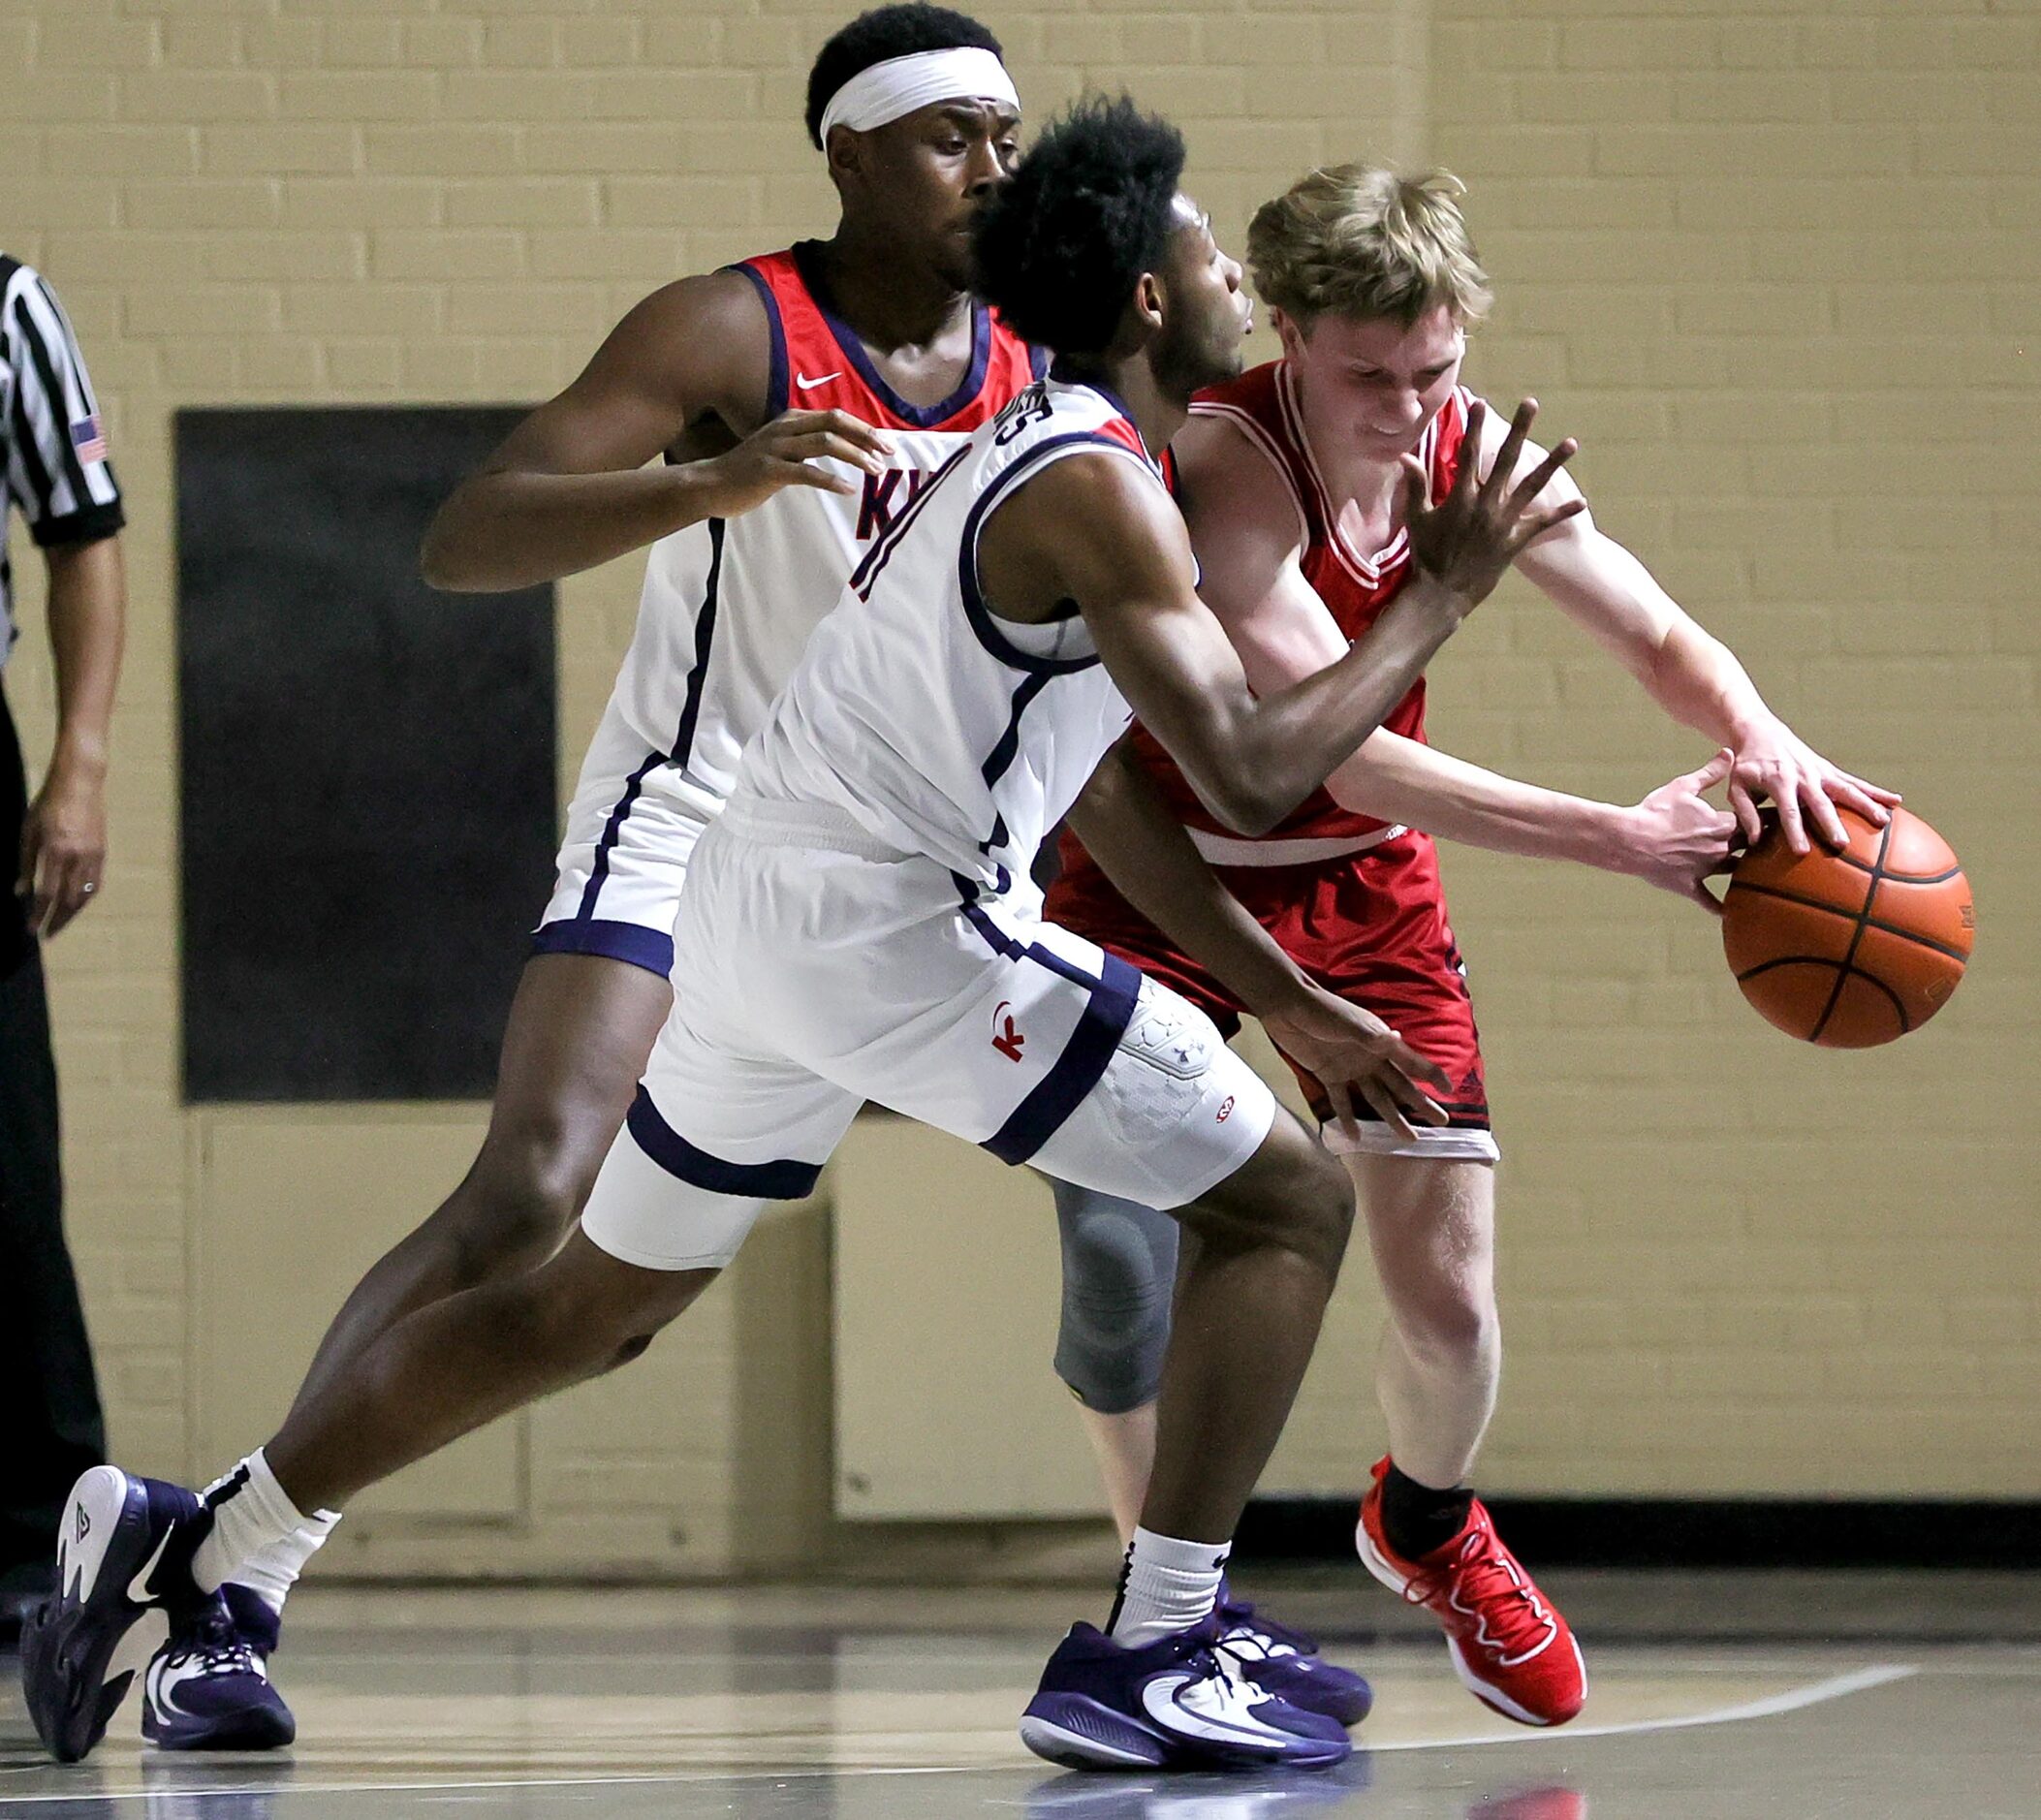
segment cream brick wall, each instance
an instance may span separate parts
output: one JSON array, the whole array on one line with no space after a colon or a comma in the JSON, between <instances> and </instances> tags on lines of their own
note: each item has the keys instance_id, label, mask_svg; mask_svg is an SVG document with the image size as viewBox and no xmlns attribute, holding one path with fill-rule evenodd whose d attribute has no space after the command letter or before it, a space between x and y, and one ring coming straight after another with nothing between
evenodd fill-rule
<instances>
[{"instance_id":1,"label":"cream brick wall","mask_svg":"<svg viewBox=\"0 0 2041 1820\"><path fill-rule=\"evenodd\" d=\"M1880 1054L1834 1057L1791 1047L1742 1010L1700 920L1624 884L1454 855L1449 876L1483 1004L1509 1161L1504 1269L1513 1360L1488 1476L1521 1489L2040 1491L2033 1152L2033 565L2037 19L2008 5L1545 0L1390 0L1366 8L1137 4L985 4L1037 114L1084 84L1125 84L1189 128L1198 191L1236 245L1249 205L1313 161L1366 151L1458 168L1503 300L1474 372L1498 396L1530 388L1587 445L1579 464L1603 518L1743 653L1778 706L1840 757L1904 787L1969 863L1984 911L1978 974L1932 1031ZM170 413L186 404L535 399L564 383L613 318L662 279L827 228L831 200L797 122L806 60L845 10L794 0L15 0L0 12L0 244L49 272L87 347L130 500L133 611L112 787L114 859L105 901L51 950L75 1240L122 1457L176 1473L211 1465L199 1374L206 1124L177 1098ZM826 1237L798 1215L643 1367L532 1420L515 1562L718 1570L794 1555L820 1533ZM1439 667L1440 739L1559 785L1635 795L1694 755L1583 642L1522 595L1499 601ZM1376 1425L1364 1389L1368 1301L1358 1271L1279 1464L1287 1486L1346 1486ZM561 774L570 777L629 628L639 564L623 561L564 587ZM31 559L28 640L8 673L35 763L49 727ZM361 1558L430 1566L467 1557L445 1540L390 1530ZM445 1183L393 1179L376 1197L423 1210Z\"/></svg>"}]
</instances>

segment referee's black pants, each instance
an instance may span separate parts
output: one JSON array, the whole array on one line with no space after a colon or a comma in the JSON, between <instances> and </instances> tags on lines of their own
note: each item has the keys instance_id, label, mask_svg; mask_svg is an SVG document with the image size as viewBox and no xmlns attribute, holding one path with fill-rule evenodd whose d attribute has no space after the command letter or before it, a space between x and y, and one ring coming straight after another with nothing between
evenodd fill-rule
<instances>
[{"instance_id":1,"label":"referee's black pants","mask_svg":"<svg viewBox=\"0 0 2041 1820\"><path fill-rule=\"evenodd\" d=\"M57 1090L39 945L14 889L26 806L25 777L15 725L0 692L0 1594L40 1589L53 1559L57 1518L75 1476L106 1458L101 1409L79 1298L62 1229Z\"/></svg>"}]
</instances>

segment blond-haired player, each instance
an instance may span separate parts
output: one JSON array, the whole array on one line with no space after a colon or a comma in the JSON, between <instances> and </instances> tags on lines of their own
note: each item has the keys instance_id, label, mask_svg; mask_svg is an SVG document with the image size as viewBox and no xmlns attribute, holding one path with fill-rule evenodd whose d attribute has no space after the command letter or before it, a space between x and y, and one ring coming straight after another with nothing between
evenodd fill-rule
<instances>
[{"instance_id":1,"label":"blond-haired player","mask_svg":"<svg viewBox=\"0 0 2041 1820\"><path fill-rule=\"evenodd\" d=\"M1151 739L1143 754L1222 887L1242 902L1313 980L1370 1007L1454 1080L1444 1127L1397 1126L1366 1106L1337 1109L1306 1075L1328 1144L1344 1154L1361 1198L1390 1313L1376 1374L1391 1444L1364 1502L1357 1545L1371 1573L1441 1617L1458 1673L1480 1699L1523 1722L1558 1724L1580 1710L1586 1677L1569 1628L1503 1544L1466 1482L1495 1400L1501 1344L1492 1277L1495 1144L1464 968L1446 916L1431 835L1628 872L1712 905L1701 879L1719 864L1734 824L1700 794L1726 778L1736 824L1755 837L1758 799L1770 798L1797 848L1814 832L1839 841L1838 801L1881 821L1893 797L1837 769L1807 746L1767 706L1743 669L1584 510L1525 547L1516 565L1633 675L1668 714L1720 748L1711 762L1626 808L1536 789L1432 752L1424 744L1423 680L1328 786L1264 838L1245 839L1221 828ZM1436 500L1470 456L1486 476L1508 428L1459 382L1468 334L1492 301L1450 177L1350 165L1312 173L1255 215L1247 262L1281 336L1282 358L1201 395L1173 448L1208 602L1224 624L1257 691L1286 686L1336 660L1408 581L1408 502L1418 487ZM1187 994L1226 1024L1242 1009L1127 899L1153 901L1157 879L1107 876L1073 839L1049 914ZM1146 1326L1166 1331L1173 1249L1143 1210L1059 1188L1071 1277L1148 1311ZM1087 1413L1110 1478L1139 1486L1147 1445L1148 1410L1122 1401L1118 1411ZM1067 1363L1086 1351L1067 1313L1060 1365ZM1115 1343L1142 1352L1141 1322L1120 1321ZM1562 470L1540 503L1580 497ZM1525 442L1517 472L1527 475L1546 452Z\"/></svg>"}]
</instances>

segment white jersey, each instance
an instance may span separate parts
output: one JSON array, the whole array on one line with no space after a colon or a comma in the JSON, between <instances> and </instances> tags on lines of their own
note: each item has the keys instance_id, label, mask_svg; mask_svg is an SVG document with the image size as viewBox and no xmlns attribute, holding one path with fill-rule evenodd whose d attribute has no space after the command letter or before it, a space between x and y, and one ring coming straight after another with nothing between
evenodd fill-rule
<instances>
[{"instance_id":1,"label":"white jersey","mask_svg":"<svg viewBox=\"0 0 2041 1820\"><path fill-rule=\"evenodd\" d=\"M641 1270L718 1269L730 1261L766 1201L806 1195L863 1103L878 1104L1071 1183L1166 1209L1198 1199L1255 1153L1276 1117L1272 1092L1224 1042L1207 1015L1123 959L1042 919L1027 863L1132 718L1078 613L1031 627L996 618L978 585L978 538L1001 502L1057 459L1105 452L1165 484L1119 404L1098 389L1050 378L1032 385L958 452L861 561L744 755L723 813L702 835L676 913L673 1006L581 1221L591 1242Z\"/></svg>"},{"instance_id":2,"label":"white jersey","mask_svg":"<svg viewBox=\"0 0 2041 1820\"><path fill-rule=\"evenodd\" d=\"M1106 451L1165 482L1118 402L1098 389L1050 378L1029 387L953 456L858 567L838 605L817 630L743 763L731 804L804 805L817 811L816 827L852 826L866 842L936 860L955 876L967 900L1003 894L1026 874L1036 852L1132 717L1079 614L1032 627L998 618L987 608L976 579L977 541L988 516L1020 484L1064 456ZM771 819L785 828L789 814L776 806Z\"/></svg>"},{"instance_id":3,"label":"white jersey","mask_svg":"<svg viewBox=\"0 0 2041 1820\"><path fill-rule=\"evenodd\" d=\"M767 313L771 352L767 417L790 408L839 409L886 430L895 449L891 465L877 476L839 461L821 464L860 485L853 496L791 486L743 516L702 522L658 541L649 553L636 631L570 806L555 889L534 943L541 952L597 953L667 971L674 913L694 840L718 812L734 782L739 757L807 641L864 553L883 539L936 470L1036 376L1039 356L982 306L974 307L972 361L953 395L926 408L903 400L876 370L858 336L826 303L811 248L799 247L734 267L756 287Z\"/></svg>"},{"instance_id":4,"label":"white jersey","mask_svg":"<svg viewBox=\"0 0 2041 1820\"><path fill-rule=\"evenodd\" d=\"M774 347L767 411L839 408L887 431L895 452L887 473L872 477L843 462L824 464L863 486L859 496L791 486L740 518L700 523L658 542L649 553L636 636L617 681L617 698L629 722L678 772L669 786L712 816L732 787L742 747L761 723L815 626L835 602L847 576L936 470L1034 376L1032 352L981 306L975 308L973 363L953 397L926 409L900 399L874 369L860 339L820 300L811 252L799 248L739 265L766 306Z\"/></svg>"}]
</instances>

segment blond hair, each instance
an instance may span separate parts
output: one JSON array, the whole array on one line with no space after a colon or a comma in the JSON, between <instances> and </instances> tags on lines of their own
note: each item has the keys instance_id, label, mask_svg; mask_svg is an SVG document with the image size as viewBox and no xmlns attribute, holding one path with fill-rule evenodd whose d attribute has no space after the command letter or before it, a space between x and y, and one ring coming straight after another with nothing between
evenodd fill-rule
<instances>
[{"instance_id":1,"label":"blond hair","mask_svg":"<svg viewBox=\"0 0 2041 1820\"><path fill-rule=\"evenodd\" d=\"M1442 169L1407 177L1384 168L1347 164L1314 171L1256 211L1247 235L1247 262L1261 298L1305 326L1323 313L1355 318L1391 318L1407 327L1442 303L1463 324L1474 324L1487 314L1493 298L1458 204L1465 185Z\"/></svg>"}]
</instances>

